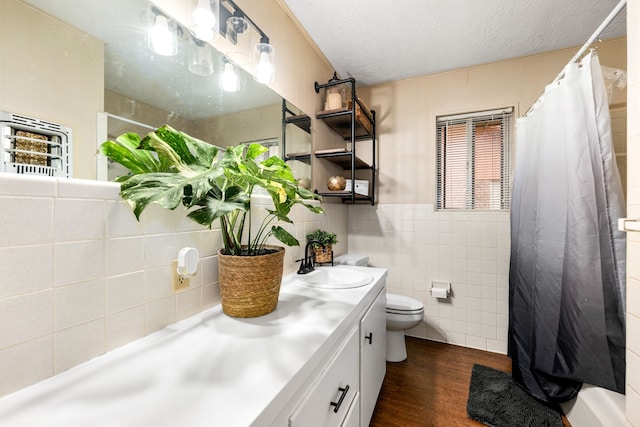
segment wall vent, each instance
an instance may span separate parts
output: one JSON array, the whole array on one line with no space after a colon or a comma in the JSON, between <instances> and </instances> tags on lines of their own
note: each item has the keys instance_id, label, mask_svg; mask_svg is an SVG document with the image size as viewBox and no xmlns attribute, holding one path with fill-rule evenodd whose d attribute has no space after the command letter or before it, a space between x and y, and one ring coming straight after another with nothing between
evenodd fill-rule
<instances>
[{"instance_id":1,"label":"wall vent","mask_svg":"<svg viewBox=\"0 0 640 427\"><path fill-rule=\"evenodd\" d=\"M58 177L72 177L71 142L71 129L62 125L25 116L0 111L0 153L3 159L0 163L0 172Z\"/></svg>"}]
</instances>

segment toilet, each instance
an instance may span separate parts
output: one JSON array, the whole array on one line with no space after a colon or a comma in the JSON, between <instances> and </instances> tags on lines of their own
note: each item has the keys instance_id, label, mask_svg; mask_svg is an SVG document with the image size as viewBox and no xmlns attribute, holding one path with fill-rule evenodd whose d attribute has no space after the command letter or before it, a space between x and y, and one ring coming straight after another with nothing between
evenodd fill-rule
<instances>
[{"instance_id":1,"label":"toilet","mask_svg":"<svg viewBox=\"0 0 640 427\"><path fill-rule=\"evenodd\" d=\"M404 331L412 328L421 323L424 317L424 307L423 303L413 298L397 294L387 293L386 314L386 328L387 332L386 343L386 360L390 362L401 362L407 358L405 335ZM369 257L364 254L348 253L334 258L334 265L368 266Z\"/></svg>"},{"instance_id":2,"label":"toilet","mask_svg":"<svg viewBox=\"0 0 640 427\"><path fill-rule=\"evenodd\" d=\"M386 319L387 339L387 343L386 360L390 362L399 362L405 360L407 356L404 331L412 328L420 324L424 317L424 307L423 303L413 298L397 294L387 293Z\"/></svg>"}]
</instances>

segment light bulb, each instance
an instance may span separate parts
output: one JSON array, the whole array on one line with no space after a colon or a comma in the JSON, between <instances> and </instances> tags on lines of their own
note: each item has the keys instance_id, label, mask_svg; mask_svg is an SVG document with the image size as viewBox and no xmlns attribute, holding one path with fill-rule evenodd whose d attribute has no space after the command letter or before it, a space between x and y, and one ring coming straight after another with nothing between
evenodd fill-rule
<instances>
[{"instance_id":1,"label":"light bulb","mask_svg":"<svg viewBox=\"0 0 640 427\"><path fill-rule=\"evenodd\" d=\"M157 15L155 19L155 23L149 31L149 36L152 48L157 54L165 56L172 56L177 54L177 35L176 31L172 31L168 18L162 15Z\"/></svg>"},{"instance_id":2,"label":"light bulb","mask_svg":"<svg viewBox=\"0 0 640 427\"><path fill-rule=\"evenodd\" d=\"M256 45L253 51L253 57L254 71L253 76L256 81L263 84L269 83L273 81L275 72L274 61L274 56L275 50L265 39L266 42L262 42Z\"/></svg>"},{"instance_id":3,"label":"light bulb","mask_svg":"<svg viewBox=\"0 0 640 427\"><path fill-rule=\"evenodd\" d=\"M233 64L229 63L225 63L223 72L220 77L220 84L223 90L227 92L237 92L239 89L239 81L238 77L234 71Z\"/></svg>"},{"instance_id":4,"label":"light bulb","mask_svg":"<svg viewBox=\"0 0 640 427\"><path fill-rule=\"evenodd\" d=\"M268 83L272 81L274 72L274 68L270 60L269 54L266 52L261 52L259 61L256 67L255 76L255 80L260 83Z\"/></svg>"},{"instance_id":5,"label":"light bulb","mask_svg":"<svg viewBox=\"0 0 640 427\"><path fill-rule=\"evenodd\" d=\"M192 13L192 24L190 25L190 29L194 36L199 39L205 41L212 41L218 37L218 23L216 18L218 11L218 3L217 1L212 4L210 0L196 0L192 3L195 4Z\"/></svg>"},{"instance_id":6,"label":"light bulb","mask_svg":"<svg viewBox=\"0 0 640 427\"><path fill-rule=\"evenodd\" d=\"M199 39L203 41L213 41L215 37L215 33L213 28L207 27L202 25L196 24L191 27L191 31L192 31L194 36Z\"/></svg>"},{"instance_id":7,"label":"light bulb","mask_svg":"<svg viewBox=\"0 0 640 427\"><path fill-rule=\"evenodd\" d=\"M215 17L212 11L208 0L198 0L197 7L193 10L192 14L193 20L195 24L210 28L213 28L215 24Z\"/></svg>"},{"instance_id":8,"label":"light bulb","mask_svg":"<svg viewBox=\"0 0 640 427\"><path fill-rule=\"evenodd\" d=\"M207 76L213 74L214 67L212 57L211 47L209 44L191 37L189 45L189 70L196 75Z\"/></svg>"}]
</instances>

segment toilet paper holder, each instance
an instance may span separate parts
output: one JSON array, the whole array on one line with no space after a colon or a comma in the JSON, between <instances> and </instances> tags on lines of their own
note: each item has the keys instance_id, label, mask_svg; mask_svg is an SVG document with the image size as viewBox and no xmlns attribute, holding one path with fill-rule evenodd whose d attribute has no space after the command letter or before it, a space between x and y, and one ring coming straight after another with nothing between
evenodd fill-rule
<instances>
[{"instance_id":1,"label":"toilet paper holder","mask_svg":"<svg viewBox=\"0 0 640 427\"><path fill-rule=\"evenodd\" d=\"M441 299L445 299L449 297L451 293L451 286L450 282L444 282L432 281L431 286L430 293L433 297Z\"/></svg>"}]
</instances>

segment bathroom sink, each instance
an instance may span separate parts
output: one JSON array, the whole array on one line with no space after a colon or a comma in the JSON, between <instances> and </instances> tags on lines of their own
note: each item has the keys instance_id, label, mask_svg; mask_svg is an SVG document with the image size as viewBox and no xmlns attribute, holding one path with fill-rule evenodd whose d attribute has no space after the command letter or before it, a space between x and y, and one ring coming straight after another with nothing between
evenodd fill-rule
<instances>
[{"instance_id":1,"label":"bathroom sink","mask_svg":"<svg viewBox=\"0 0 640 427\"><path fill-rule=\"evenodd\" d=\"M297 275L294 280L299 283L313 288L334 289L347 289L365 286L373 281L373 276L368 273L353 269L341 267L316 267L315 271L302 275Z\"/></svg>"}]
</instances>

